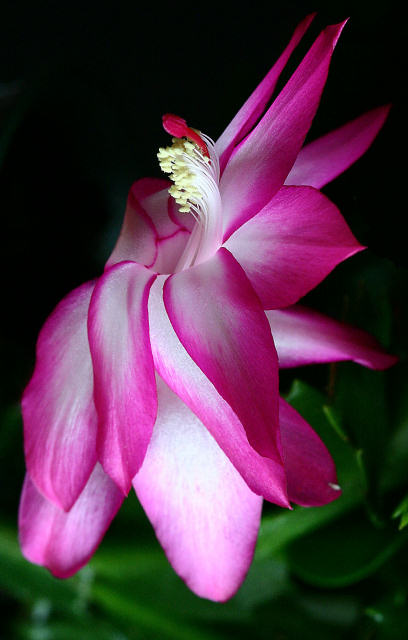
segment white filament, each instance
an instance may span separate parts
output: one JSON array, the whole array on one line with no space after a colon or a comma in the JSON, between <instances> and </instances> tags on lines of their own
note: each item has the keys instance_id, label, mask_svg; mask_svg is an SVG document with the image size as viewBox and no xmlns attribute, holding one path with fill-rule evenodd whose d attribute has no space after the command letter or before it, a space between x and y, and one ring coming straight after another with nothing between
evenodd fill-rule
<instances>
[{"instance_id":1,"label":"white filament","mask_svg":"<svg viewBox=\"0 0 408 640\"><path fill-rule=\"evenodd\" d=\"M180 206L180 212L190 213L194 216L196 223L183 253L176 267L177 272L204 261L213 255L222 244L222 209L219 188L219 162L214 143L208 136L200 133L201 137L207 145L209 157L205 156L199 146L190 140L174 138L172 146L165 149L160 149L158 156L162 170L169 174L174 183L169 192Z\"/></svg>"}]
</instances>

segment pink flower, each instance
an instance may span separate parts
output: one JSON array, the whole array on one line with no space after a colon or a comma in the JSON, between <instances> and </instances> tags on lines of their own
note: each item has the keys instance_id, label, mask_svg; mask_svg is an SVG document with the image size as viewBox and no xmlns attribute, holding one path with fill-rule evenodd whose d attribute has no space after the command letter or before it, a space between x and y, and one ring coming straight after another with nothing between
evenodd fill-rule
<instances>
[{"instance_id":1,"label":"pink flower","mask_svg":"<svg viewBox=\"0 0 408 640\"><path fill-rule=\"evenodd\" d=\"M340 496L334 465L327 449L306 421L278 395L278 368L349 359L379 370L395 362L369 335L294 304L321 281L340 262L362 249L336 207L318 190L342 172L368 148L387 116L388 106L376 109L302 148L303 142L319 103L334 47L345 23L327 27L316 40L295 72L260 120L286 62L312 20L310 15L297 28L285 51L216 142L188 127L183 119L167 114L162 123L174 137L172 146L159 151L160 166L172 177L173 186L165 179L142 179L130 191L122 231L102 277L67 294L45 323L38 340L36 368L22 398L27 472L20 507L20 538L24 556L60 577L69 577L89 560L132 485L173 567L196 594L223 602L237 590L249 568L256 542L263 498L283 507L324 505Z\"/></svg>"}]
</instances>

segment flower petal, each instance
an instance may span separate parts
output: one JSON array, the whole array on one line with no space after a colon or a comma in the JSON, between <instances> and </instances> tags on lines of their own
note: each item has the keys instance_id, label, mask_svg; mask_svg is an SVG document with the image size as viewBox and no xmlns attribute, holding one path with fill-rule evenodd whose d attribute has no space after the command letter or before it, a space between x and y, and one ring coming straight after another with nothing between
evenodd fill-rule
<instances>
[{"instance_id":1,"label":"flower petal","mask_svg":"<svg viewBox=\"0 0 408 640\"><path fill-rule=\"evenodd\" d=\"M173 198L168 194L169 181L155 178L146 178L135 182L129 193L122 229L115 247L107 263L106 268L123 261L135 261L160 273L171 273L174 269L189 237L194 221L192 216L183 216L178 211Z\"/></svg>"},{"instance_id":2,"label":"flower petal","mask_svg":"<svg viewBox=\"0 0 408 640\"><path fill-rule=\"evenodd\" d=\"M381 370L390 367L397 361L396 357L386 353L375 339L363 331L337 321L317 312L298 305L288 309L267 311L266 314L270 324L278 353L279 364L281 368L295 367L309 364L322 363L350 360L371 368Z\"/></svg>"},{"instance_id":3,"label":"flower petal","mask_svg":"<svg viewBox=\"0 0 408 640\"><path fill-rule=\"evenodd\" d=\"M231 408L219 394L203 372L190 357L176 335L165 310L162 290L165 277L159 276L152 287L149 299L149 312L150 336L155 368L168 385L201 420L232 463L242 476L252 491L277 504L288 507L289 503L287 498L285 474L281 464L261 456L250 446L244 428Z\"/></svg>"},{"instance_id":4,"label":"flower petal","mask_svg":"<svg viewBox=\"0 0 408 640\"><path fill-rule=\"evenodd\" d=\"M143 466L133 481L137 495L151 522L173 568L197 595L217 601L223 601L231 597L243 581L252 559L258 531L263 499L252 492L201 422L191 411L169 388L163 381L158 380L159 400L158 417Z\"/></svg>"},{"instance_id":5,"label":"flower petal","mask_svg":"<svg viewBox=\"0 0 408 640\"><path fill-rule=\"evenodd\" d=\"M300 152L285 182L289 185L309 185L319 189L335 178L355 162L370 146L385 122L391 106L387 105L372 110L368 112L339 128L305 146Z\"/></svg>"},{"instance_id":6,"label":"flower petal","mask_svg":"<svg viewBox=\"0 0 408 640\"><path fill-rule=\"evenodd\" d=\"M330 200L318 191L310 187L282 187L268 205L236 231L224 245L233 254L245 271L253 287L260 298L264 308L281 308L295 303L324 279L337 264L364 248L357 242L337 208Z\"/></svg>"},{"instance_id":7,"label":"flower petal","mask_svg":"<svg viewBox=\"0 0 408 640\"><path fill-rule=\"evenodd\" d=\"M267 204L282 185L295 161L318 106L327 75L332 53L345 22L341 24L327 27L319 36L299 66L260 122L236 149L228 162L220 182L220 190L223 202L224 241L240 226L254 215Z\"/></svg>"},{"instance_id":8,"label":"flower petal","mask_svg":"<svg viewBox=\"0 0 408 640\"><path fill-rule=\"evenodd\" d=\"M70 577L89 561L118 510L123 500L123 496L111 479L103 471L97 463L83 491L69 512L64 512L46 499L38 492L29 475L26 475L19 508L19 533L20 543L24 556L33 563L47 567L56 577L63 578Z\"/></svg>"},{"instance_id":9,"label":"flower petal","mask_svg":"<svg viewBox=\"0 0 408 640\"><path fill-rule=\"evenodd\" d=\"M40 491L50 500L62 508L68 510L82 491L96 462L96 444L97 418L93 400L92 364L89 349L86 326L89 303L94 286L94 282L88 282L70 293L61 301L45 323L39 335L35 371L22 397L25 453L28 471Z\"/></svg>"},{"instance_id":10,"label":"flower petal","mask_svg":"<svg viewBox=\"0 0 408 640\"><path fill-rule=\"evenodd\" d=\"M314 13L306 16L296 28L287 46L281 55L265 77L253 92L218 139L215 146L217 152L219 156L221 174L236 144L239 143L255 124L263 112L273 93L280 75L284 68L292 53L299 43L316 14Z\"/></svg>"},{"instance_id":11,"label":"flower petal","mask_svg":"<svg viewBox=\"0 0 408 640\"><path fill-rule=\"evenodd\" d=\"M243 271L231 254L222 247L211 260L170 277L165 283L163 294L166 310L177 335L189 354L213 384L222 397L226 400L243 424L250 444L262 455L274 459L279 465L281 458L278 423L278 369L275 347L264 312Z\"/></svg>"},{"instance_id":12,"label":"flower petal","mask_svg":"<svg viewBox=\"0 0 408 640\"><path fill-rule=\"evenodd\" d=\"M338 487L335 465L326 447L320 438L296 410L281 398L279 406L281 432L288 486L288 494L291 501L303 506L321 506L330 502L339 497L341 493Z\"/></svg>"},{"instance_id":13,"label":"flower petal","mask_svg":"<svg viewBox=\"0 0 408 640\"><path fill-rule=\"evenodd\" d=\"M125 260L131 260L147 266L153 264L156 258L156 232L153 223L140 203L141 197L140 190L145 197L163 189L167 181L161 180L155 180L150 182L144 181L138 181L132 185L128 195L124 219L121 231L112 253L106 264L106 268Z\"/></svg>"},{"instance_id":14,"label":"flower petal","mask_svg":"<svg viewBox=\"0 0 408 640\"><path fill-rule=\"evenodd\" d=\"M94 369L94 392L95 404L99 419L98 434L98 456L104 469L126 495L131 486L131 480L141 465L150 439L157 411L157 398L153 363L149 335L147 304L150 288L156 276L149 270L134 262L125 262L114 266L105 272L96 285L90 304L88 320L89 341Z\"/></svg>"}]
</instances>

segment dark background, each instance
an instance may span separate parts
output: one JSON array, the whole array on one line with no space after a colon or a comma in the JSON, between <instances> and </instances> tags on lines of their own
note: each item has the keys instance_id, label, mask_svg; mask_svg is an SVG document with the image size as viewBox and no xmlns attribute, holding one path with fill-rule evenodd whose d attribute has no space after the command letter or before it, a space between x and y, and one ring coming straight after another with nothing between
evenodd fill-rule
<instances>
[{"instance_id":1,"label":"dark background","mask_svg":"<svg viewBox=\"0 0 408 640\"><path fill-rule=\"evenodd\" d=\"M168 139L161 127L161 114L171 111L184 117L215 140L284 48L296 24L311 10L319 13L285 71L281 86L324 26L351 17L336 48L324 96L309 138L313 139L376 106L392 102L391 116L369 153L325 190L341 210L358 239L370 250L341 267L309 297L309 303L339 318L345 318L372 332L403 361L384 378L343 365L333 392L333 369L322 367L282 375L283 390L292 393L295 376L314 387L324 397L338 402L354 452L366 451L364 502L358 514L375 530L390 526L390 514L407 489L407 475L401 475L392 494L380 490L378 476L384 445L405 421L406 291L405 186L406 162L404 158L406 62L405 53L407 29L396 2L335 2L313 2L251 2L241 9L238 4L204 3L197 6L127 2L1 2L0 7L0 208L2 231L1 398L0 471L4 488L0 497L0 517L4 523L3 594L0 598L7 638L71 638L77 627L84 638L94 623L92 606L99 606L96 617L102 620L99 638L185 637L165 626L149 632L149 622L134 619L118 595L124 585L116 586L109 604L85 605L75 592L85 612L62 611L51 594L57 588L42 571L20 561L15 543L15 520L23 469L18 400L32 370L37 332L53 307L71 288L99 274L118 233L129 187L136 178L160 175L155 153ZM256 637L293 638L308 624L316 635L352 633L361 638L394 637L392 628L401 632L401 622L386 623L372 603L377 587L385 598L392 590L386 579L378 588L376 564L370 573L348 583L340 604L326 583L306 579L289 554L282 566L309 602L300 613L289 598L287 618L271 592L259 605L266 619L278 620L276 635L266 635L270 630L255 607L242 629ZM139 543L135 532L125 537L126 526L137 524L154 552L152 534L132 501L110 536L111 544L123 538L131 549ZM210 608L209 620L221 638L236 634L236 612L246 604L238 603L226 622L223 608ZM404 604L408 587L402 575L394 590ZM262 591L264 572L260 569L253 591ZM373 403L373 393L385 398L381 411ZM194 611L197 600L178 587ZM322 621L322 612L329 607L337 614ZM374 426L380 414L390 426ZM109 611L115 597L119 598L116 614ZM196 637L202 622L185 636ZM163 616L170 596L159 605ZM359 419L368 406L370 418ZM271 584L282 584L274 573ZM131 603L140 597L137 587ZM367 441L367 431L377 435Z\"/></svg>"}]
</instances>

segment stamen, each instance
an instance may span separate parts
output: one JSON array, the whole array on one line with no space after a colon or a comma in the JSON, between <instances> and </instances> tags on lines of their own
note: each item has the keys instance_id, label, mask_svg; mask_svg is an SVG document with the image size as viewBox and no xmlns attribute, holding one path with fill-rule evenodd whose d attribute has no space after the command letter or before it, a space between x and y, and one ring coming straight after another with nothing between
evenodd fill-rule
<instances>
[{"instance_id":1,"label":"stamen","mask_svg":"<svg viewBox=\"0 0 408 640\"><path fill-rule=\"evenodd\" d=\"M185 120L172 114L164 114L163 119L163 126L167 132L175 136L170 147L160 148L157 155L162 171L169 174L170 179L175 183L168 191L180 206L180 211L187 213L192 209L196 210L208 189L212 190L212 185L207 182L215 182L218 186L219 174L219 167L218 158L214 150L210 157L209 146L214 148L214 143L204 135L187 126Z\"/></svg>"},{"instance_id":2,"label":"stamen","mask_svg":"<svg viewBox=\"0 0 408 640\"><path fill-rule=\"evenodd\" d=\"M209 156L202 154L200 148L194 143L189 140L182 138L172 138L172 146L165 148L160 148L157 155L162 171L169 174L170 179L175 183L168 191L173 196L177 203L181 205L180 212L190 212L192 206L197 203L201 196L201 192L197 183L197 173L202 173L201 163L209 165L210 161Z\"/></svg>"},{"instance_id":3,"label":"stamen","mask_svg":"<svg viewBox=\"0 0 408 640\"><path fill-rule=\"evenodd\" d=\"M170 187L169 191L179 206L179 212L192 213L198 224L192 234L178 266L179 270L208 258L221 246L222 229L221 212L221 199L218 186L219 182L219 162L214 142L209 138L200 132L187 126L185 120L172 114L165 114L163 118L163 126L167 132L173 135L171 146L159 149L157 156L162 170L169 175L174 184Z\"/></svg>"}]
</instances>

